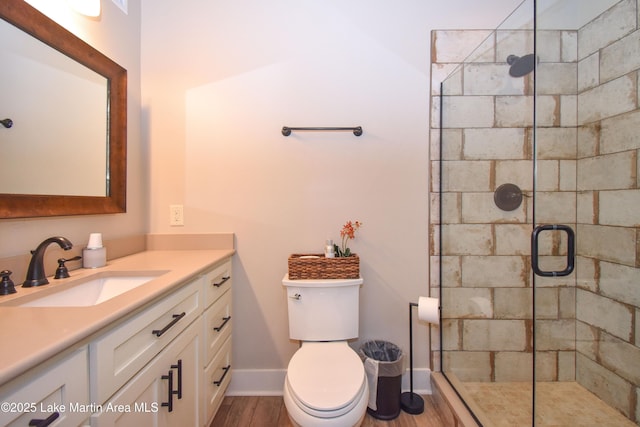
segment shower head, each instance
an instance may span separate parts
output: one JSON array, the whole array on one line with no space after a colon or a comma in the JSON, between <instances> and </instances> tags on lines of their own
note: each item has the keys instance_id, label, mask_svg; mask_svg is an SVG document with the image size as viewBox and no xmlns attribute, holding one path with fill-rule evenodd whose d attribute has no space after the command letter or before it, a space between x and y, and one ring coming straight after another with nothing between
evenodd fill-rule
<instances>
[{"instance_id":1,"label":"shower head","mask_svg":"<svg viewBox=\"0 0 640 427\"><path fill-rule=\"evenodd\" d=\"M522 77L530 73L535 67L537 57L533 54L528 54L521 57L514 55L509 55L507 58L507 62L510 66L509 74L513 77Z\"/></svg>"}]
</instances>

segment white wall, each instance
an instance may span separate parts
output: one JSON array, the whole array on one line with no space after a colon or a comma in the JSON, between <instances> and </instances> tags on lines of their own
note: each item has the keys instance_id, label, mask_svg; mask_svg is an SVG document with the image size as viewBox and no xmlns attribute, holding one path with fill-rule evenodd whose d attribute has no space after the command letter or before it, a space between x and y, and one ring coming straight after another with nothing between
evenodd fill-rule
<instances>
[{"instance_id":1,"label":"white wall","mask_svg":"<svg viewBox=\"0 0 640 427\"><path fill-rule=\"evenodd\" d=\"M235 232L237 249L234 271L234 369L283 370L298 344L288 339L286 299L280 282L287 269L287 255L297 252L320 252L327 237L339 241L339 230L346 220L361 220L364 224L350 248L360 255L364 284L361 294L361 340L377 338L393 341L408 351L408 303L428 293L428 154L430 31L435 28L493 28L519 3L513 0L474 1L452 0L433 7L434 2L404 0L399 2L375 1L242 0L233 2L152 0L143 2L142 21L143 135L150 147L151 175L150 231L156 233ZM359 138L349 133L296 133L284 138L279 131L282 126L363 126L364 134ZM427 326L416 327L416 367L428 367ZM185 227L169 227L169 204L184 204Z\"/></svg>"},{"instance_id":2,"label":"white wall","mask_svg":"<svg viewBox=\"0 0 640 427\"><path fill-rule=\"evenodd\" d=\"M55 235L61 235L69 238L78 248L86 245L90 231L102 232L106 240L144 233L147 231L148 202L147 193L147 162L141 142L140 115L140 1L129 1L129 13L125 14L109 0L102 0L102 16L96 19L84 17L68 9L66 0L30 0L29 2L73 33L127 69L128 73L128 159L127 214L21 219L0 219L0 258L27 254L46 238ZM24 164L24 174L54 175L61 164L50 164L47 169L39 170L30 169L28 164ZM70 156L63 167L75 168L83 160ZM13 277L16 283L23 281L24 277ZM11 159L2 159L4 163ZM64 110L64 104L59 107Z\"/></svg>"}]
</instances>

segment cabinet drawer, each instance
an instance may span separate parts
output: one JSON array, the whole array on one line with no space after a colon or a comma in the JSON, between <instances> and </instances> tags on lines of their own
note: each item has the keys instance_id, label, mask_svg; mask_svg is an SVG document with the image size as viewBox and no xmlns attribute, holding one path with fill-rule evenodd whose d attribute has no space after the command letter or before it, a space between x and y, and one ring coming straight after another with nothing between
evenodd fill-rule
<instances>
[{"instance_id":1,"label":"cabinet drawer","mask_svg":"<svg viewBox=\"0 0 640 427\"><path fill-rule=\"evenodd\" d=\"M205 370L203 385L204 388L203 397L205 401L203 405L205 415L204 419L210 422L217 411L224 397L225 392L231 380L231 358L232 340L230 336L224 343L220 351L215 357L213 361L209 364Z\"/></svg>"},{"instance_id":2,"label":"cabinet drawer","mask_svg":"<svg viewBox=\"0 0 640 427\"><path fill-rule=\"evenodd\" d=\"M215 268L210 272L205 275L205 303L204 307L207 307L220 297L226 291L231 288L232 280L231 281L232 265L231 260L229 259L219 266Z\"/></svg>"},{"instance_id":3,"label":"cabinet drawer","mask_svg":"<svg viewBox=\"0 0 640 427\"><path fill-rule=\"evenodd\" d=\"M64 425L75 426L80 424L91 415L89 399L87 349L84 347L49 367L41 374L35 374L32 378L24 380L17 389L8 390L11 386L6 387L0 390L0 401L5 405L11 405L0 411L0 426L27 426L32 419L45 419L57 412L59 416L53 425Z\"/></svg>"},{"instance_id":4,"label":"cabinet drawer","mask_svg":"<svg viewBox=\"0 0 640 427\"><path fill-rule=\"evenodd\" d=\"M203 367L209 363L225 341L231 335L232 323L232 292L229 288L214 304L205 311L204 316L204 335L205 341L203 361Z\"/></svg>"},{"instance_id":5,"label":"cabinet drawer","mask_svg":"<svg viewBox=\"0 0 640 427\"><path fill-rule=\"evenodd\" d=\"M98 403L104 402L194 320L202 313L200 304L201 278L199 278L134 316L90 344L91 394L92 401Z\"/></svg>"}]
</instances>

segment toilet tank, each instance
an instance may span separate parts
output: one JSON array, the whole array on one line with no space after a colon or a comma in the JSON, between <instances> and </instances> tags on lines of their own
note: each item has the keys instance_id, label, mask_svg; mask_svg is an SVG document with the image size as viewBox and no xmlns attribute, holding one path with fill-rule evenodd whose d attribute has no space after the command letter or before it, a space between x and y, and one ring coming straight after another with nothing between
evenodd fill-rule
<instances>
[{"instance_id":1,"label":"toilet tank","mask_svg":"<svg viewBox=\"0 0 640 427\"><path fill-rule=\"evenodd\" d=\"M335 341L346 340L358 337L359 329L359 291L364 279L290 280L286 275L282 282L286 289L288 307L289 329L290 338L303 341Z\"/></svg>"}]
</instances>

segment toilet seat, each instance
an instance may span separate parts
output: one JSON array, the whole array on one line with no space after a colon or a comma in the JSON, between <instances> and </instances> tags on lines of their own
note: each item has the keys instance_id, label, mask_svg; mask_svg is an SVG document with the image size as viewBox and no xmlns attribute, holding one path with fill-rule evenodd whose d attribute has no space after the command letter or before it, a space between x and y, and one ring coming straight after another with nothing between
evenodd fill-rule
<instances>
[{"instance_id":1,"label":"toilet seat","mask_svg":"<svg viewBox=\"0 0 640 427\"><path fill-rule=\"evenodd\" d=\"M358 403L366 387L366 377L362 361L355 351L351 349L345 341L339 342L305 342L302 346L293 356L290 361L287 372L286 384L294 400L299 408L310 415L321 418L330 418L342 415L353 409Z\"/></svg>"}]
</instances>

